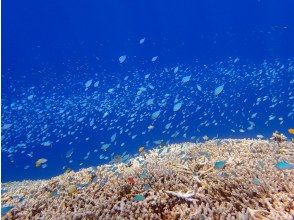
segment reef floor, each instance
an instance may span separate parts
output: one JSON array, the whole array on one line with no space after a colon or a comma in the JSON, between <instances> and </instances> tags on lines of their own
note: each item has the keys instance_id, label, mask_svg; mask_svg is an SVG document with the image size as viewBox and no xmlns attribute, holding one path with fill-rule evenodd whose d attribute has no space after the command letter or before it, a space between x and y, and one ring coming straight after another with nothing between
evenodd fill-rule
<instances>
[{"instance_id":1,"label":"reef floor","mask_svg":"<svg viewBox=\"0 0 294 220\"><path fill-rule=\"evenodd\" d=\"M267 140L243 139L222 139L207 141L203 143L191 143L175 144L154 149L147 152L141 152L140 156L133 158L128 164L118 163L83 169L77 172L71 171L47 180L2 183L2 188L6 191L2 196L2 211L6 206L7 212L1 219L101 219L105 220L112 219L240 219L272 219L293 220L294 213L294 143L286 141L281 143Z\"/></svg>"}]
</instances>

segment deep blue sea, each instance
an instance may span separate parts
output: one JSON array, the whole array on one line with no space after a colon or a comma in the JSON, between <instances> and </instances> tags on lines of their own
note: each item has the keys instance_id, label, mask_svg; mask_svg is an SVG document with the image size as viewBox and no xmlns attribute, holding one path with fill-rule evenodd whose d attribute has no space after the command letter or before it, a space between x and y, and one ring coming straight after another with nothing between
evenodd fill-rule
<instances>
[{"instance_id":1,"label":"deep blue sea","mask_svg":"<svg viewBox=\"0 0 294 220\"><path fill-rule=\"evenodd\" d=\"M276 130L291 138L287 130L294 126L294 4L293 0L277 1L272 0L246 1L201 1L105 0L73 1L65 0L37 1L3 0L2 5L2 138L2 182L16 180L49 178L63 173L68 169L78 170L84 168L117 161L128 162L129 158L137 154L142 145L146 150L171 143L196 142L219 138L268 138Z\"/></svg>"}]
</instances>

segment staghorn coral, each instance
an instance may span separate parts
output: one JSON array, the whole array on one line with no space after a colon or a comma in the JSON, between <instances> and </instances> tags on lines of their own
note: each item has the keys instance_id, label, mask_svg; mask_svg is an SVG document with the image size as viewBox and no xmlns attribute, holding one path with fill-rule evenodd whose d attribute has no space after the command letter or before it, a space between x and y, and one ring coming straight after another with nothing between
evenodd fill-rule
<instances>
[{"instance_id":1,"label":"staghorn coral","mask_svg":"<svg viewBox=\"0 0 294 220\"><path fill-rule=\"evenodd\" d=\"M286 141L277 146L275 142L260 140L250 140L246 139L238 140L228 139L226 140L213 140L198 144L190 143L169 145L163 148L151 150L138 157L132 159L130 165L122 164L114 164L81 170L77 172L72 171L48 180L4 183L3 187L8 191L3 195L2 202L15 206L2 219L128 219L282 219L293 219L294 213L294 170L280 170L275 167L276 162L283 160L293 163L293 154L294 144ZM214 169L215 161L226 161L225 165L219 169ZM146 198L142 201L135 201L135 195L141 195L140 198ZM278 150L282 148L283 154Z\"/></svg>"}]
</instances>

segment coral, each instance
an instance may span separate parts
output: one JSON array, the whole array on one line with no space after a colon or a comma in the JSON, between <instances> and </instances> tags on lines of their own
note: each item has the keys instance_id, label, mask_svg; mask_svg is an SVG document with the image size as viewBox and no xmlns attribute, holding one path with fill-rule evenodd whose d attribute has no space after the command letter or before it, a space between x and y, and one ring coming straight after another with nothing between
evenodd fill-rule
<instances>
[{"instance_id":1,"label":"coral","mask_svg":"<svg viewBox=\"0 0 294 220\"><path fill-rule=\"evenodd\" d=\"M2 198L2 202L13 207L2 219L127 219L258 219L294 219L294 169L277 169L276 164L280 161L287 161L292 164L294 163L293 151L294 143L284 141L278 145L273 141L244 139L240 140L227 139L225 140L212 140L197 144L193 143L175 144L151 150L133 159L128 164L118 163L104 165L96 168L83 169L77 172L70 171L48 180L3 183L2 187L6 190ZM226 161L219 167L214 167L217 161ZM283 149L282 153L278 149Z\"/></svg>"},{"instance_id":2,"label":"coral","mask_svg":"<svg viewBox=\"0 0 294 220\"><path fill-rule=\"evenodd\" d=\"M169 191L165 191L166 193L177 197L186 201L192 202L196 200L193 198L195 194L193 193L195 192L191 191L185 193L177 192Z\"/></svg>"},{"instance_id":3,"label":"coral","mask_svg":"<svg viewBox=\"0 0 294 220\"><path fill-rule=\"evenodd\" d=\"M280 133L277 131L275 131L272 135L271 140L278 141L276 142L281 143L287 140L287 138L284 134Z\"/></svg>"}]
</instances>

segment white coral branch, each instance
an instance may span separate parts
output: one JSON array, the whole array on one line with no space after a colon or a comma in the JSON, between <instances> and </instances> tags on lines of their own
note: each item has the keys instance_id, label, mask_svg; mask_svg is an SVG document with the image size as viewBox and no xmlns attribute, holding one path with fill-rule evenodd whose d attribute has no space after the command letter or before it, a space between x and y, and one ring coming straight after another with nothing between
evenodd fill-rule
<instances>
[{"instance_id":1,"label":"white coral branch","mask_svg":"<svg viewBox=\"0 0 294 220\"><path fill-rule=\"evenodd\" d=\"M254 219L258 220L261 219L265 219L264 213L265 214L269 214L269 212L265 210L255 210L248 207L247 210L248 213L250 217L250 219L251 219L255 220Z\"/></svg>"},{"instance_id":2,"label":"white coral branch","mask_svg":"<svg viewBox=\"0 0 294 220\"><path fill-rule=\"evenodd\" d=\"M196 194L193 193L195 192L189 191L185 193L179 192L170 191L166 191L167 194L172 195L184 200L192 202L196 200L192 197Z\"/></svg>"}]
</instances>

